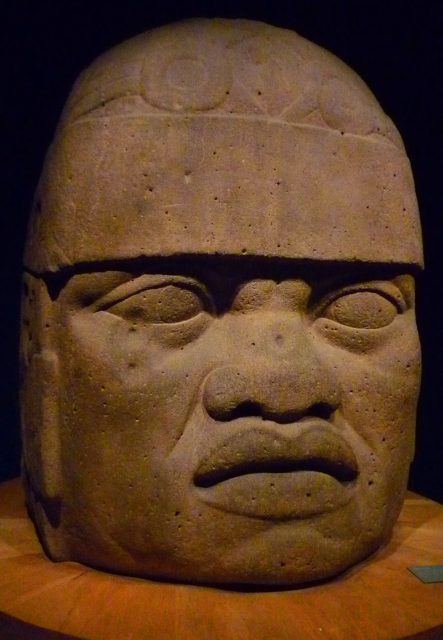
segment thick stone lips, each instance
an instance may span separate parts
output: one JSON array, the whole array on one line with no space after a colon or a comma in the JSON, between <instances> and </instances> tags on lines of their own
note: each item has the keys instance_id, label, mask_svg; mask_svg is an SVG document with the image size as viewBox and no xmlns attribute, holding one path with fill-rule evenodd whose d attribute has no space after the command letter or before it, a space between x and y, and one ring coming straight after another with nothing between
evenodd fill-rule
<instances>
[{"instance_id":1,"label":"thick stone lips","mask_svg":"<svg viewBox=\"0 0 443 640\"><path fill-rule=\"evenodd\" d=\"M233 478L255 473L283 473L305 471L314 471L332 476L342 483L354 481L358 474L358 464L350 445L325 425L315 420L313 426L307 428L302 421L300 428L306 427L301 433L288 437L275 432L275 427L269 431L259 427L250 428L231 437L217 446L199 466L194 476L194 484L201 488L208 488Z\"/></svg>"}]
</instances>

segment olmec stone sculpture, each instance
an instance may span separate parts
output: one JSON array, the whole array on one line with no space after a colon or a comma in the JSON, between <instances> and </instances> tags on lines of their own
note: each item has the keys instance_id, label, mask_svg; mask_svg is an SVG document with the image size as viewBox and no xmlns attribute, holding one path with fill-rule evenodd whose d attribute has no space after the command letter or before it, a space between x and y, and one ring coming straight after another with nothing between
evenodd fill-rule
<instances>
[{"instance_id":1,"label":"olmec stone sculpture","mask_svg":"<svg viewBox=\"0 0 443 640\"><path fill-rule=\"evenodd\" d=\"M333 576L372 553L389 536L401 506L413 451L415 413L420 373L420 350L414 316L414 274L423 266L419 220L410 166L397 131L362 81L337 58L292 32L250 21L198 20L169 26L136 37L102 56L80 77L66 106L38 186L25 255L22 352L23 464L30 511L46 550L53 560L75 560L112 571L174 580L218 583L297 584Z\"/></svg>"}]
</instances>

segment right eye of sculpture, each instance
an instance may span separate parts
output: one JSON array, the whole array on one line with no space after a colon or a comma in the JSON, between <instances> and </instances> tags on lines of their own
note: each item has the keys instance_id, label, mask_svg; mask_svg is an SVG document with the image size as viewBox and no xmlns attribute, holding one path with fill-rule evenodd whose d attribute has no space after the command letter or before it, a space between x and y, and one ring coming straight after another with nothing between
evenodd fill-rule
<instances>
[{"instance_id":1,"label":"right eye of sculpture","mask_svg":"<svg viewBox=\"0 0 443 640\"><path fill-rule=\"evenodd\" d=\"M323 308L321 316L346 326L358 329L378 329L387 326L392 323L401 309L397 305L395 301L382 292L371 290L351 290L339 295Z\"/></svg>"},{"instance_id":2,"label":"right eye of sculpture","mask_svg":"<svg viewBox=\"0 0 443 640\"><path fill-rule=\"evenodd\" d=\"M179 323L192 319L205 310L205 305L201 295L194 289L183 284L173 283L146 289L137 292L106 308L107 312L120 317L125 320L136 323L145 324L162 324Z\"/></svg>"}]
</instances>

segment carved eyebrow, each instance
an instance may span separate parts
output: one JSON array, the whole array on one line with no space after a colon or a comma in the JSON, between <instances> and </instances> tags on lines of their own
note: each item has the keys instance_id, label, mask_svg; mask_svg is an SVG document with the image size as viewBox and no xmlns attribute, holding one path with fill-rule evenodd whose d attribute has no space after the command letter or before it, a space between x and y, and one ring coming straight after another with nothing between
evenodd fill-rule
<instances>
[{"instance_id":1,"label":"carved eyebrow","mask_svg":"<svg viewBox=\"0 0 443 640\"><path fill-rule=\"evenodd\" d=\"M209 292L203 283L194 278L185 276L166 274L143 274L121 284L115 287L110 291L93 302L90 306L91 311L99 311L108 309L111 306L123 300L144 290L159 288L170 285L180 285L181 287L196 291L204 298L209 307L213 306L212 300Z\"/></svg>"},{"instance_id":2,"label":"carved eyebrow","mask_svg":"<svg viewBox=\"0 0 443 640\"><path fill-rule=\"evenodd\" d=\"M415 278L421 270L413 265L398 263L369 263L356 260L352 262L336 260L296 259L277 258L270 256L242 256L226 254L203 255L183 253L179 255L167 256L162 258L141 256L124 260L101 260L79 263L64 267L55 272L38 272L26 267L25 271L38 278L42 278L46 284L51 299L55 300L75 275L111 272L127 273L130 278L131 274L144 273L163 273L195 275L198 282L208 282L212 291L213 283L212 274L217 272L220 276L242 274L242 280L251 277L259 277L284 279L296 277L305 279L317 288L320 281L326 280L324 290L334 287L333 282L348 284L350 279L349 269L354 274L352 279L356 280L356 273L360 273L357 280L388 280L403 274L408 274Z\"/></svg>"}]
</instances>

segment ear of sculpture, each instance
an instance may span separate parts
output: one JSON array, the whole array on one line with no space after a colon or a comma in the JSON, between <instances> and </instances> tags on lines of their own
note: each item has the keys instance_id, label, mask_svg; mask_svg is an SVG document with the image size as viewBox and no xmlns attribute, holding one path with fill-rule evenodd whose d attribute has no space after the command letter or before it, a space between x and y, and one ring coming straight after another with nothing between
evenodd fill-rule
<instances>
[{"instance_id":1,"label":"ear of sculpture","mask_svg":"<svg viewBox=\"0 0 443 640\"><path fill-rule=\"evenodd\" d=\"M22 414L21 418L23 447L22 466L24 480L28 485L28 507L32 513L41 512L44 531L42 537L46 541L52 557L62 557L60 526L62 503L62 483L60 457L58 396L59 388L58 378L59 374L58 359L55 341L54 322L54 306L44 280L25 272L23 282L22 321L20 345L21 399Z\"/></svg>"}]
</instances>

